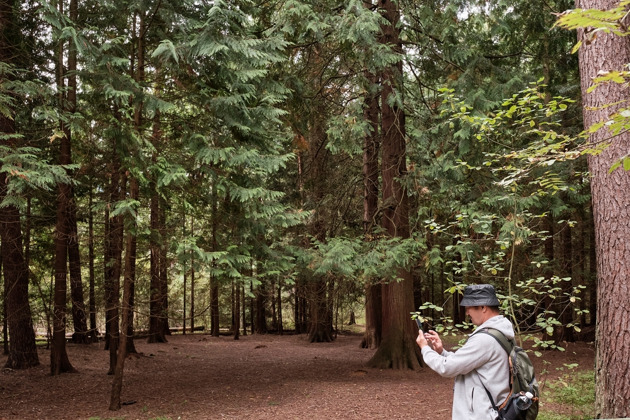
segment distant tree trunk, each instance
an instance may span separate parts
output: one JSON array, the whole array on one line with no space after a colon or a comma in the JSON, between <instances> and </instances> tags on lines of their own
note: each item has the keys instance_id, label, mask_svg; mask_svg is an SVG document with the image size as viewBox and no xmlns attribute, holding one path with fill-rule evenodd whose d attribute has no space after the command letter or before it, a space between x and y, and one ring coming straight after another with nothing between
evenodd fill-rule
<instances>
[{"instance_id":1,"label":"distant tree trunk","mask_svg":"<svg viewBox=\"0 0 630 420\"><path fill-rule=\"evenodd\" d=\"M69 204L72 193L70 185L65 183L58 183L56 224L54 238L55 248L54 267L55 273L53 319L53 331L52 346L50 356L50 369L51 375L58 375L64 372L71 372L75 371L69 360L66 350L66 316L69 228ZM58 105L60 112L64 112L66 107L65 102L64 42L59 40L58 47L56 70L58 97ZM67 165L71 163L71 132L69 127L62 122L60 128L63 135L60 140L59 165ZM63 15L63 1L58 3L59 13Z\"/></svg>"},{"instance_id":2,"label":"distant tree trunk","mask_svg":"<svg viewBox=\"0 0 630 420\"><path fill-rule=\"evenodd\" d=\"M133 311L131 300L133 293L133 286L135 271L135 250L132 251L130 257L126 257L125 274L123 285L123 296L122 309L121 332L118 345L118 352L116 356L116 363L113 371L114 377L112 384L112 390L110 396L110 410L119 410L121 407L121 393L123 380L124 366L129 347L128 340L132 341L133 337L128 335L129 330L133 333L130 324ZM129 232L127 239L127 251L135 247L135 232ZM135 348L132 347L135 353Z\"/></svg>"},{"instance_id":3,"label":"distant tree trunk","mask_svg":"<svg viewBox=\"0 0 630 420\"><path fill-rule=\"evenodd\" d=\"M168 241L166 231L166 203L162 200L160 208L160 222L161 236L163 239L160 249L160 262L159 266L160 288L160 295L162 302L161 326L165 335L171 335L169 324L168 309L169 311L168 294Z\"/></svg>"},{"instance_id":4,"label":"distant tree trunk","mask_svg":"<svg viewBox=\"0 0 630 420\"><path fill-rule=\"evenodd\" d=\"M191 264L190 287L190 329L191 333L194 333L195 325L195 269L194 264L195 262L194 257L194 253L191 257ZM193 224L194 221L191 217L191 235L194 235Z\"/></svg>"},{"instance_id":5,"label":"distant tree trunk","mask_svg":"<svg viewBox=\"0 0 630 420\"><path fill-rule=\"evenodd\" d=\"M545 267L544 272L544 276L548 279L552 278L556 271L555 254L555 244L554 246L555 228L554 219L552 214L548 214L543 218L543 222L548 233L546 238L544 241L544 252L545 258L548 263ZM544 304L544 308L548 310L553 310L553 300L548 294L543 297ZM548 339L553 340L552 335L547 334L545 329L544 336ZM546 317L552 316L550 314Z\"/></svg>"},{"instance_id":6,"label":"distant tree trunk","mask_svg":"<svg viewBox=\"0 0 630 420\"><path fill-rule=\"evenodd\" d=\"M211 300L210 304L211 320L211 335L215 337L219 337L219 293L218 280L214 274L212 274L210 279L211 287ZM211 228L212 242L212 251L214 252L218 251L217 231L218 225L218 197L216 189L216 183L213 181L211 195L212 206L211 210L212 214L212 224Z\"/></svg>"},{"instance_id":7,"label":"distant tree trunk","mask_svg":"<svg viewBox=\"0 0 630 420\"><path fill-rule=\"evenodd\" d=\"M306 287L304 279L297 279L295 283L294 294L294 313L296 334L301 334L307 332L307 312Z\"/></svg>"},{"instance_id":8,"label":"distant tree trunk","mask_svg":"<svg viewBox=\"0 0 630 420\"><path fill-rule=\"evenodd\" d=\"M630 247L626 245L630 234L630 214L627 207L630 202L630 175L622 168L609 173L612 164L627 155L630 133L626 131L613 137L605 125L590 136L589 142L597 144L607 138L610 145L600 154L588 156L596 238L598 285L596 344L596 418L617 418L630 417L630 374L630 344L627 333L630 329ZM603 72L624 70L630 62L630 40L626 37L620 37L611 33L599 32L595 38L579 29L578 38L583 43L579 50L579 62L583 103L583 113L585 130L598 122L607 120L611 114L626 106L628 91L626 84L608 83L589 92L593 79ZM618 0L577 0L576 7L583 8L609 9L618 6Z\"/></svg>"},{"instance_id":9,"label":"distant tree trunk","mask_svg":"<svg viewBox=\"0 0 630 420\"><path fill-rule=\"evenodd\" d=\"M570 281L564 281L559 285L561 289L560 297L554 305L557 316L562 325L555 327L552 339L557 343L564 341L571 342L575 341L572 327L567 328L567 325L573 322L573 306L566 296L571 293L572 285L572 280ZM561 278L573 277L573 269L572 229L568 222L565 222L561 230L561 244L562 248L561 273ZM571 216L566 215L567 218Z\"/></svg>"},{"instance_id":10,"label":"distant tree trunk","mask_svg":"<svg viewBox=\"0 0 630 420\"><path fill-rule=\"evenodd\" d=\"M271 280L270 288L271 290L270 294L271 300L270 298L271 304L271 316L272 330L276 330L277 332L277 319L276 304L275 293L276 285L275 278Z\"/></svg>"},{"instance_id":11,"label":"distant tree trunk","mask_svg":"<svg viewBox=\"0 0 630 420\"><path fill-rule=\"evenodd\" d=\"M2 260L2 248L0 240L0 280L2 280L3 287L2 290L2 308L3 330L3 335L2 333L3 341L3 354L8 356L9 352L8 335L7 311L6 298L7 292L6 283L4 279Z\"/></svg>"},{"instance_id":12,"label":"distant tree trunk","mask_svg":"<svg viewBox=\"0 0 630 420\"><path fill-rule=\"evenodd\" d=\"M81 268L77 222L77 208L73 188L68 186L67 218L68 226L67 239L72 306L72 311L74 330L72 338L73 342L85 344L89 343L87 323L85 309L83 286L81 275ZM68 70L67 77L68 81L67 100L65 106L70 114L74 114L77 110L77 52L73 45L69 42L68 55ZM76 22L78 17L78 9L77 0L71 0L69 7L69 17L72 22ZM71 143L70 130L67 129L68 138L61 141L68 141L68 164L73 160L70 151Z\"/></svg>"},{"instance_id":13,"label":"distant tree trunk","mask_svg":"<svg viewBox=\"0 0 630 420\"><path fill-rule=\"evenodd\" d=\"M110 362L108 374L114 374L119 343L120 327L119 313L120 297L120 279L122 268L123 226L122 215L110 216L110 212L106 212L107 221L105 247L105 274L104 279L105 285L106 319L107 350L109 350ZM123 199L126 179L121 173L120 161L114 146L112 144L112 158L109 190L108 195L108 205L113 209L117 203Z\"/></svg>"},{"instance_id":14,"label":"distant tree trunk","mask_svg":"<svg viewBox=\"0 0 630 420\"><path fill-rule=\"evenodd\" d=\"M267 301L266 296L267 292L264 283L258 285L255 291L255 299L256 303L255 312L255 332L258 334L265 334L268 332L267 321Z\"/></svg>"},{"instance_id":15,"label":"distant tree trunk","mask_svg":"<svg viewBox=\"0 0 630 420\"><path fill-rule=\"evenodd\" d=\"M278 316L278 334L282 336L284 332L283 327L283 321L282 300L282 283L281 279L278 283L277 294Z\"/></svg>"},{"instance_id":16,"label":"distant tree trunk","mask_svg":"<svg viewBox=\"0 0 630 420\"><path fill-rule=\"evenodd\" d=\"M389 236L407 238L410 236L408 218L408 198L406 189L400 180L406 173L405 115L402 105L402 60L384 69L382 76L383 88L381 96L382 120L382 154L383 210L382 225ZM368 364L375 368L416 369L420 367L420 356L418 347L415 343L417 331L410 317L410 313L413 309L413 287L411 273L402 267L397 274L400 281L391 281L382 287L382 341L376 352ZM402 49L398 24L401 17L396 3L385 0L379 0L378 7L384 18L388 21L388 25L382 25L382 44L393 46L397 52L402 53Z\"/></svg>"},{"instance_id":17,"label":"distant tree trunk","mask_svg":"<svg viewBox=\"0 0 630 420\"><path fill-rule=\"evenodd\" d=\"M72 311L74 330L72 341L75 343L87 344L91 342L88 333L87 321L85 308L83 286L81 272L80 252L76 214L76 202L72 196L69 205L69 229L68 246L69 268L71 289Z\"/></svg>"},{"instance_id":18,"label":"distant tree trunk","mask_svg":"<svg viewBox=\"0 0 630 420\"><path fill-rule=\"evenodd\" d=\"M234 287L235 291L234 304L233 314L234 318L232 327L234 334L234 339L237 340L239 339L240 315L240 284L236 283Z\"/></svg>"},{"instance_id":19,"label":"distant tree trunk","mask_svg":"<svg viewBox=\"0 0 630 420\"><path fill-rule=\"evenodd\" d=\"M161 252L161 245L163 241L162 234L160 212L160 200L157 186L156 175L152 175L150 188L152 193L150 200L150 270L150 311L148 341L150 343L163 343L167 342L166 336L164 331L163 322L164 311L163 304L160 270L162 253ZM157 111L153 120L153 144L156 150L160 150L162 141L162 134L160 122L160 113ZM154 166L157 162L157 152L155 152L152 158Z\"/></svg>"},{"instance_id":20,"label":"distant tree trunk","mask_svg":"<svg viewBox=\"0 0 630 420\"><path fill-rule=\"evenodd\" d=\"M89 191L88 218L88 244L89 276L89 298L90 326L89 335L94 343L98 341L98 330L96 324L96 307L95 284L95 268L94 263L95 259L94 246L94 238L93 215L92 207L93 205L93 189L91 184Z\"/></svg>"},{"instance_id":21,"label":"distant tree trunk","mask_svg":"<svg viewBox=\"0 0 630 420\"><path fill-rule=\"evenodd\" d=\"M245 336L247 335L247 328L246 307L246 297L245 288L245 284L243 281L242 288L242 294L241 292L242 299L242 335Z\"/></svg>"},{"instance_id":22,"label":"distant tree trunk","mask_svg":"<svg viewBox=\"0 0 630 420\"><path fill-rule=\"evenodd\" d=\"M250 314L250 329L252 336L255 332L255 328L254 315L255 312L254 307L254 298L250 298L249 300ZM253 281L250 281L250 293L254 296L254 292Z\"/></svg>"},{"instance_id":23,"label":"distant tree trunk","mask_svg":"<svg viewBox=\"0 0 630 420\"><path fill-rule=\"evenodd\" d=\"M133 219L131 228L127 234L126 243L124 276L123 287L124 293L128 293L127 297L122 298L127 300L123 304L123 311L128 311L127 315L123 312L123 323L120 330L125 332L124 342L127 348L124 353L119 348L119 354L137 354L133 338L134 334L133 320L134 318L135 292L136 267L137 247L137 221ZM139 189L137 180L133 177L130 181L130 198L137 201L139 197ZM121 346L123 344L122 335L121 336Z\"/></svg>"}]
</instances>

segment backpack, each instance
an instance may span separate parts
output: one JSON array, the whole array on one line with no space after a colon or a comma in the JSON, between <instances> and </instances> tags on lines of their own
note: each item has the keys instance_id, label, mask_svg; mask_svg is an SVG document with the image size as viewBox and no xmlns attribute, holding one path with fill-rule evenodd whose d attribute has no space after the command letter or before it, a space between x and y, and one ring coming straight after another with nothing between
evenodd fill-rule
<instances>
[{"instance_id":1,"label":"backpack","mask_svg":"<svg viewBox=\"0 0 630 420\"><path fill-rule=\"evenodd\" d=\"M539 406L539 388L535 375L533 365L525 350L515 344L514 340L508 340L506 336L500 331L492 328L485 328L479 331L488 334L496 339L508 355L511 374L510 377L510 393L506 400L498 407L484 385L493 408L498 412L497 420L533 420L537 417Z\"/></svg>"}]
</instances>

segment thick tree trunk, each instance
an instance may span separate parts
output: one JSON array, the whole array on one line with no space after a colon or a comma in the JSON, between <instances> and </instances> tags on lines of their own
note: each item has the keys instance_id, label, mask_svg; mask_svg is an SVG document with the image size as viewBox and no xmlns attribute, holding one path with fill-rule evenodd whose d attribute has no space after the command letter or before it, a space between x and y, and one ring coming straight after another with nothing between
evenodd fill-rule
<instances>
[{"instance_id":1,"label":"thick tree trunk","mask_svg":"<svg viewBox=\"0 0 630 420\"><path fill-rule=\"evenodd\" d=\"M9 354L5 367L13 369L24 369L39 365L28 294L28 269L25 263L22 245L22 237L20 225L20 217L18 209L13 206L0 207L0 234L5 291L6 318L9 335ZM0 176L0 202L6 197L7 185L6 173L2 172ZM0 115L0 133L12 133L7 128L13 123ZM0 19L1 19L3 11L0 4Z\"/></svg>"},{"instance_id":2,"label":"thick tree trunk","mask_svg":"<svg viewBox=\"0 0 630 420\"><path fill-rule=\"evenodd\" d=\"M610 146L600 154L589 156L588 160L591 177L591 187L596 238L598 285L596 371L596 418L617 418L630 417L630 374L630 341L628 337L630 326L630 249L627 243L630 236L630 175L622 169L609 172L611 165L628 154L629 133L625 132L613 138L605 126L589 137L593 144L609 139ZM628 38L599 32L596 37L586 39L586 35L582 29L578 34L579 39L585 41L579 51L579 57L585 128L606 119L626 103L629 91L626 84L608 83L589 93L593 78L602 72L624 70L630 61L630 42ZM578 0L575 5L580 8L608 9L617 6L618 0Z\"/></svg>"},{"instance_id":3,"label":"thick tree trunk","mask_svg":"<svg viewBox=\"0 0 630 420\"><path fill-rule=\"evenodd\" d=\"M376 219L378 206L379 182L379 152L380 148L379 117L380 112L378 99L380 94L377 90L378 78L368 73L367 78L370 83L365 100L364 116L370 127L370 132L365 136L363 154L363 182L364 186L363 219L364 234L367 241L372 240L372 234L378 223ZM362 348L376 349L380 345L382 332L381 284L367 284L366 289L366 324L365 333L361 344Z\"/></svg>"},{"instance_id":4,"label":"thick tree trunk","mask_svg":"<svg viewBox=\"0 0 630 420\"><path fill-rule=\"evenodd\" d=\"M8 329L10 339L8 357L5 367L13 369L23 369L39 365L29 301L28 286L29 277L23 249L20 214L18 208L14 206L1 206L0 211L0 237L5 299L5 335ZM18 1L10 0L0 0L0 62L10 65L17 55L16 46L19 42L19 31L15 24L15 11L19 11ZM0 146L7 147L14 147L14 141L12 137L16 132L14 119L0 113ZM0 204L6 198L8 181L6 172L2 171L0 175Z\"/></svg>"},{"instance_id":5,"label":"thick tree trunk","mask_svg":"<svg viewBox=\"0 0 630 420\"><path fill-rule=\"evenodd\" d=\"M405 115L402 106L402 61L385 69L382 75L383 88L381 96L382 120L382 155L383 209L382 226L391 237L409 238L408 207L408 199L406 189L400 180L406 173ZM368 364L376 368L416 369L420 367L420 355L415 340L417 331L409 315L413 308L413 287L411 274L407 269L401 268L398 273L399 281L391 281L382 287L382 341L376 352ZM402 53L398 26L400 15L396 3L386 0L380 0L378 5L379 9L389 24L382 26L382 44L393 45L396 51Z\"/></svg>"},{"instance_id":6,"label":"thick tree trunk","mask_svg":"<svg viewBox=\"0 0 630 420\"><path fill-rule=\"evenodd\" d=\"M332 321L330 318L330 311L328 311L327 286L327 281L323 278L319 278L310 280L310 293L309 291L310 300L309 304L310 310L310 321L309 340L311 343L316 342L331 342L334 338L332 334Z\"/></svg>"}]
</instances>

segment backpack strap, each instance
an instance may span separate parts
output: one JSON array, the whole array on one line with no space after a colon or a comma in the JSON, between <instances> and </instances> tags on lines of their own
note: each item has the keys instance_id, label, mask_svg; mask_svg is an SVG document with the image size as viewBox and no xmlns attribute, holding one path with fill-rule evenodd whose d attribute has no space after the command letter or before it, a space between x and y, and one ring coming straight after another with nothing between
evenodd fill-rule
<instances>
[{"instance_id":1,"label":"backpack strap","mask_svg":"<svg viewBox=\"0 0 630 420\"><path fill-rule=\"evenodd\" d=\"M499 330L492 328L482 328L479 332L488 334L495 338L506 352L509 356L514 346L514 342L512 340L508 340L506 336Z\"/></svg>"},{"instance_id":2,"label":"backpack strap","mask_svg":"<svg viewBox=\"0 0 630 420\"><path fill-rule=\"evenodd\" d=\"M505 351L507 353L509 365L509 379L510 391L512 387L512 361L510 357L510 354L515 344L513 340L508 340L506 336L499 330L492 328L486 328L480 329L478 333L484 333L489 335L493 337L501 346ZM482 385L488 396L493 408L498 412L506 405L509 400L511 395L509 394L503 403L498 407L496 405L493 398L488 390L482 382Z\"/></svg>"}]
</instances>

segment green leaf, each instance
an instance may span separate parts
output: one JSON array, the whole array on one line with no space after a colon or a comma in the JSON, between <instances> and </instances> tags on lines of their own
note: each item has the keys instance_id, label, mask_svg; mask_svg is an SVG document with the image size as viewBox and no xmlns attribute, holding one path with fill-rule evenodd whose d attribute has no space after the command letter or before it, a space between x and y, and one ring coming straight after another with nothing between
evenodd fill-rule
<instances>
[{"instance_id":1,"label":"green leaf","mask_svg":"<svg viewBox=\"0 0 630 420\"><path fill-rule=\"evenodd\" d=\"M169 56L174 59L176 63L179 63L179 59L174 45L170 40L166 39L161 41L157 48L155 49L151 55L151 57L156 57L168 53Z\"/></svg>"}]
</instances>

